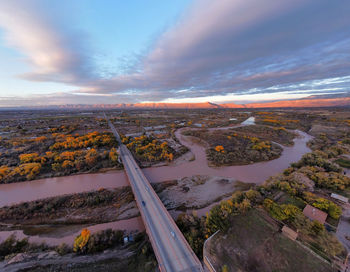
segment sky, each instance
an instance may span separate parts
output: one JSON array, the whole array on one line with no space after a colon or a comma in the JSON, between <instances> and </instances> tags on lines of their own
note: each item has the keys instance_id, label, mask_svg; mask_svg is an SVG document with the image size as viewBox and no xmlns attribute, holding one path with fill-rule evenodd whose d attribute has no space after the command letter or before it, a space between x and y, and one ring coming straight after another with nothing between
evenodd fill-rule
<instances>
[{"instance_id":1,"label":"sky","mask_svg":"<svg viewBox=\"0 0 350 272\"><path fill-rule=\"evenodd\" d=\"M0 0L0 107L71 104L102 104L156 102L186 102L243 103L301 98L313 95L343 95L350 92L350 0L299 0L287 1L265 0L178 0L174 1L154 0L98 0Z\"/></svg>"}]
</instances>

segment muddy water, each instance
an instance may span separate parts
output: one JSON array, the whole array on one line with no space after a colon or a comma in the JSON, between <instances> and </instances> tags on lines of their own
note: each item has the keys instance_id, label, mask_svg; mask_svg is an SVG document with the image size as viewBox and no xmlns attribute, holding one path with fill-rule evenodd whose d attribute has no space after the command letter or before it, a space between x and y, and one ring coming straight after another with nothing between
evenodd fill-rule
<instances>
[{"instance_id":1,"label":"muddy water","mask_svg":"<svg viewBox=\"0 0 350 272\"><path fill-rule=\"evenodd\" d=\"M304 132L298 131L299 137L294 139L294 146L290 147L284 147L282 154L279 158L270 161L238 166L230 166L213 168L208 166L204 147L195 143L191 142L190 138L181 134L184 129L178 129L175 134L182 144L188 147L195 156L195 160L190 162L186 161L181 163L165 166L146 168L144 172L151 182L162 182L166 180L175 179L196 175L205 175L232 178L246 182L262 183L270 176L280 172L289 166L291 162L298 161L302 155L310 151L306 144L312 137ZM104 173L86 174L37 180L33 181L0 185L0 207L3 206L21 202L34 200L59 195L76 193L98 189L102 187L107 188L114 188L129 185L126 177L124 171L112 171ZM236 126L249 125L254 123L254 117L250 117L240 125Z\"/></svg>"},{"instance_id":2,"label":"muddy water","mask_svg":"<svg viewBox=\"0 0 350 272\"><path fill-rule=\"evenodd\" d=\"M36 243L40 243L44 242L49 245L54 246L62 244L60 243L65 243L68 245L72 245L76 236L80 234L82 228L88 228L92 233L110 228L116 230L124 230L129 233L133 231L144 231L144 226L141 217L136 217L134 218L107 223L94 225L90 226L87 225L62 227L57 226L50 232L43 230L45 233L38 235L34 235L27 231L20 230L10 231L0 231L0 242L7 238L13 234L19 239L28 238L30 242ZM40 227L35 231L40 232Z\"/></svg>"},{"instance_id":3,"label":"muddy water","mask_svg":"<svg viewBox=\"0 0 350 272\"><path fill-rule=\"evenodd\" d=\"M311 151L305 144L313 137L298 130L299 137L294 140L294 146L290 147L285 147L281 156L277 159L271 161L239 166L233 166L214 168L208 167L204 147L192 142L190 138L181 134L183 129L176 131L176 135L182 144L188 147L195 156L195 160L191 162L187 162L165 166L144 169L145 175L153 182L161 182L165 180L174 179L196 175L204 175L234 178L242 181L249 182L262 183L270 176L278 173L288 167L291 162L298 161L302 155ZM128 182L123 171L113 171L105 173L88 174L39 180L28 182L0 185L0 206L52 196L94 190L101 187L108 188L118 187L128 185ZM6 231L0 232L0 241L15 233L18 238L29 237L30 242L45 242L51 245L57 245L63 243L72 244L75 238L83 227L87 227L93 232L100 230L109 228L116 229L123 229L128 231L137 230L143 230L144 226L140 217L108 223L89 226L79 226L53 227L50 231L50 227L36 228L29 230ZM206 214L215 203L211 205L195 211L200 217ZM249 119L240 125L249 125L255 119ZM180 212L174 211L170 211L171 215L176 218Z\"/></svg>"},{"instance_id":4,"label":"muddy water","mask_svg":"<svg viewBox=\"0 0 350 272\"><path fill-rule=\"evenodd\" d=\"M11 204L45 198L60 195L76 193L87 191L96 190L102 187L105 188L113 188L117 187L128 186L129 184L124 171L112 171L104 173L85 174L61 177L49 178L20 183L2 184L0 186L0 207Z\"/></svg>"},{"instance_id":5,"label":"muddy water","mask_svg":"<svg viewBox=\"0 0 350 272\"><path fill-rule=\"evenodd\" d=\"M196 175L202 175L217 176L231 178L246 182L262 183L269 177L282 171L290 165L290 163L298 161L301 157L304 154L311 151L305 144L313 137L303 132L299 131L296 132L300 135L294 139L294 145L291 147L284 147L282 154L280 157L274 160L246 165L220 167L214 168L208 166L206 157L205 148L190 141L190 137L186 137L180 133L184 130L178 130L175 134L182 144L187 146L195 156L195 160L194 161L174 166L170 166L156 167L144 169L145 175L151 180L155 182L160 182L165 180L174 179Z\"/></svg>"}]
</instances>

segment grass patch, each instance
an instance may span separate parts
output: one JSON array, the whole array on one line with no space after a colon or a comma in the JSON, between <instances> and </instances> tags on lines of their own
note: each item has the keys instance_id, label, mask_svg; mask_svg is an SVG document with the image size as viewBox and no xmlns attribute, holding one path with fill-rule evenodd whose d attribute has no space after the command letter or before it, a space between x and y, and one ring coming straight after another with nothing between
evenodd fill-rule
<instances>
[{"instance_id":1,"label":"grass patch","mask_svg":"<svg viewBox=\"0 0 350 272\"><path fill-rule=\"evenodd\" d=\"M214 262L215 266L218 270L226 264L230 271L245 271L249 272L257 271L264 272L271 271L292 272L296 271L301 272L315 271L322 272L328 272L335 271L331 266L317 258L315 256L295 242L287 238L280 233L279 228L275 223L264 216L261 211L256 210L252 210L246 214L233 217L231 224L231 228L225 233L220 233L213 238L207 251L211 253L210 259Z\"/></svg>"},{"instance_id":2,"label":"grass patch","mask_svg":"<svg viewBox=\"0 0 350 272\"><path fill-rule=\"evenodd\" d=\"M293 197L288 194L284 194L277 202L279 204L291 204L297 207L302 210L304 209L306 205L304 201L302 199Z\"/></svg>"}]
</instances>

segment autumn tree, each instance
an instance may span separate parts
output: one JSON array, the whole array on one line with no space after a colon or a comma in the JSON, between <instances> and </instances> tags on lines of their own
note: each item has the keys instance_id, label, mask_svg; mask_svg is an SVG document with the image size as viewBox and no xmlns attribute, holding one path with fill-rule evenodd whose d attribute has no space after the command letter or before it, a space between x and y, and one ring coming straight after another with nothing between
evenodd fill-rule
<instances>
[{"instance_id":1,"label":"autumn tree","mask_svg":"<svg viewBox=\"0 0 350 272\"><path fill-rule=\"evenodd\" d=\"M26 176L27 179L30 180L34 178L40 173L41 168L41 164L39 163L24 163L15 168L11 171L10 175L15 176L15 175Z\"/></svg>"},{"instance_id":2,"label":"autumn tree","mask_svg":"<svg viewBox=\"0 0 350 272\"><path fill-rule=\"evenodd\" d=\"M73 250L75 252L84 252L84 248L88 242L90 237L90 231L88 229L84 229L80 232L82 233L76 237L74 241Z\"/></svg>"},{"instance_id":3,"label":"autumn tree","mask_svg":"<svg viewBox=\"0 0 350 272\"><path fill-rule=\"evenodd\" d=\"M7 166L0 166L0 182L2 182L7 176L10 173L11 169Z\"/></svg>"},{"instance_id":4,"label":"autumn tree","mask_svg":"<svg viewBox=\"0 0 350 272\"><path fill-rule=\"evenodd\" d=\"M93 148L91 149L86 153L85 158L86 163L91 167L95 165L94 164L97 162L98 156L98 152L94 149Z\"/></svg>"},{"instance_id":5,"label":"autumn tree","mask_svg":"<svg viewBox=\"0 0 350 272\"><path fill-rule=\"evenodd\" d=\"M73 164L75 163L69 160L65 160L62 164L62 168L66 169L69 168L73 168L75 164Z\"/></svg>"},{"instance_id":6,"label":"autumn tree","mask_svg":"<svg viewBox=\"0 0 350 272\"><path fill-rule=\"evenodd\" d=\"M61 164L56 162L56 163L51 164L51 167L53 171L58 172L61 170Z\"/></svg>"},{"instance_id":7,"label":"autumn tree","mask_svg":"<svg viewBox=\"0 0 350 272\"><path fill-rule=\"evenodd\" d=\"M116 163L117 163L118 159L118 154L115 148L112 148L109 153L109 158L111 162Z\"/></svg>"},{"instance_id":8,"label":"autumn tree","mask_svg":"<svg viewBox=\"0 0 350 272\"><path fill-rule=\"evenodd\" d=\"M45 136L38 136L40 137L36 137L34 140L34 141L39 143L40 142L46 141L47 139L47 137Z\"/></svg>"},{"instance_id":9,"label":"autumn tree","mask_svg":"<svg viewBox=\"0 0 350 272\"><path fill-rule=\"evenodd\" d=\"M39 154L37 153L30 153L26 154L23 154L19 155L20 163L30 163L40 161Z\"/></svg>"},{"instance_id":10,"label":"autumn tree","mask_svg":"<svg viewBox=\"0 0 350 272\"><path fill-rule=\"evenodd\" d=\"M218 145L215 147L215 151L222 153L224 153L224 147L222 145Z\"/></svg>"}]
</instances>

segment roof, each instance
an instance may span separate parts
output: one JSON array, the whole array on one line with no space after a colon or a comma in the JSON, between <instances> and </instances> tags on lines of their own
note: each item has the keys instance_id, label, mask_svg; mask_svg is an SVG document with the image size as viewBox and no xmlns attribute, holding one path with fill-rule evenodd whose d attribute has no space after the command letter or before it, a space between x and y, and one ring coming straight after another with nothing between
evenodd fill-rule
<instances>
[{"instance_id":1,"label":"roof","mask_svg":"<svg viewBox=\"0 0 350 272\"><path fill-rule=\"evenodd\" d=\"M345 197L334 193L332 193L331 196L333 198L339 200L343 202L348 203L348 198Z\"/></svg>"},{"instance_id":2,"label":"roof","mask_svg":"<svg viewBox=\"0 0 350 272\"><path fill-rule=\"evenodd\" d=\"M306 205L306 206L303 211L303 214L306 216L311 220L316 220L322 224L324 224L328 215L324 212L310 205Z\"/></svg>"},{"instance_id":3,"label":"roof","mask_svg":"<svg viewBox=\"0 0 350 272\"><path fill-rule=\"evenodd\" d=\"M299 234L290 228L286 226L283 226L282 229L282 233L286 235L288 237L293 240L297 240L296 239L298 235Z\"/></svg>"}]
</instances>

